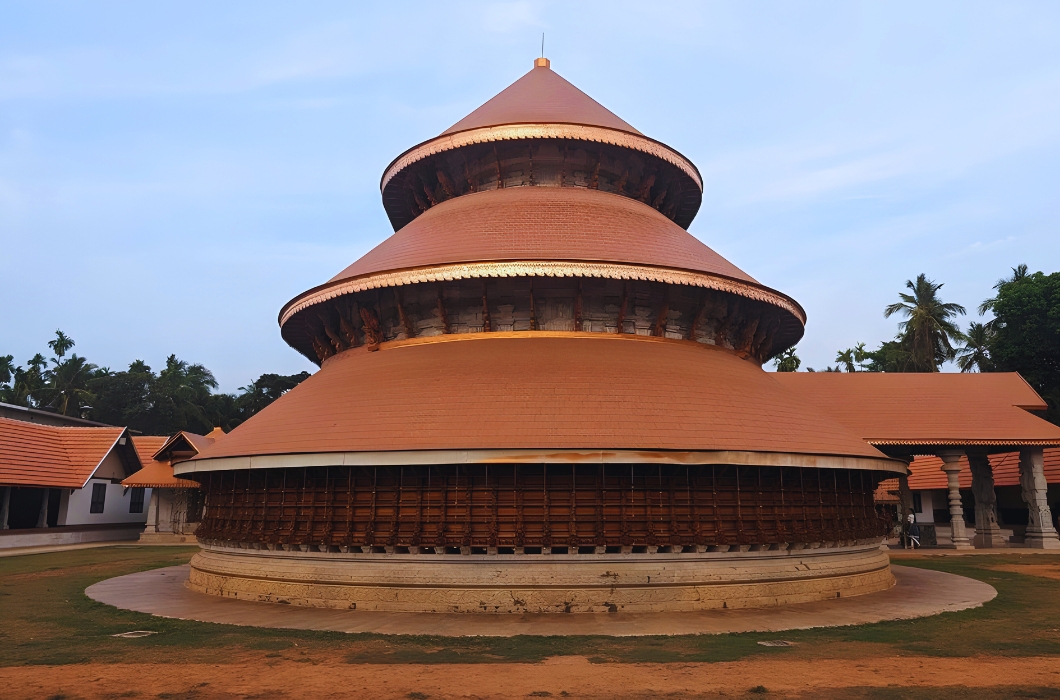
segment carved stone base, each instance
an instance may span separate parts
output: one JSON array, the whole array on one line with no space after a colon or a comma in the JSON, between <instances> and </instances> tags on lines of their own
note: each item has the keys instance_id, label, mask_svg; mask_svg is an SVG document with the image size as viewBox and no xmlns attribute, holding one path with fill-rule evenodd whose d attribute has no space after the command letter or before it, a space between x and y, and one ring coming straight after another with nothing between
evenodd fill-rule
<instances>
[{"instance_id":1,"label":"carved stone base","mask_svg":"<svg viewBox=\"0 0 1060 700\"><path fill-rule=\"evenodd\" d=\"M628 612L684 611L720 608L757 608L854 596L887 589L894 584L887 554L875 542L853 546L783 551L651 554L482 555L360 554L250 550L210 546L193 558L187 587L199 592L242 599L329 608L401 612L475 613Z\"/></svg>"},{"instance_id":2,"label":"carved stone base","mask_svg":"<svg viewBox=\"0 0 1060 700\"><path fill-rule=\"evenodd\" d=\"M1053 550L1060 550L1060 539L1055 531L1042 533L1028 529L1025 535L1024 546L1029 548Z\"/></svg>"}]
</instances>

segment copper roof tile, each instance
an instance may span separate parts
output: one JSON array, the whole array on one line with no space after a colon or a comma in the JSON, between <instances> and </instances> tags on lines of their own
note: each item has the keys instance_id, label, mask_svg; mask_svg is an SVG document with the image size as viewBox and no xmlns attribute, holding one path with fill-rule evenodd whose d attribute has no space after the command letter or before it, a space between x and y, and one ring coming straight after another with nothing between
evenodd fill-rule
<instances>
[{"instance_id":1,"label":"copper roof tile","mask_svg":"<svg viewBox=\"0 0 1060 700\"><path fill-rule=\"evenodd\" d=\"M150 460L144 464L143 468L121 482L123 486L129 488L199 488L198 482L180 478L174 476L171 464L167 461Z\"/></svg>"},{"instance_id":2,"label":"copper roof tile","mask_svg":"<svg viewBox=\"0 0 1060 700\"><path fill-rule=\"evenodd\" d=\"M253 455L361 451L495 449L613 449L694 451L735 450L881 458L881 454L755 365L728 352L690 342L597 334L569 337L524 336L499 338L483 334L438 342L417 343L371 352L353 349L328 360L322 369L200 454L195 459Z\"/></svg>"},{"instance_id":3,"label":"copper roof tile","mask_svg":"<svg viewBox=\"0 0 1060 700\"><path fill-rule=\"evenodd\" d=\"M758 284L752 278L659 212L637 201L617 195L579 188L517 187L464 195L431 208L331 279L330 283L382 272L446 264L491 261L589 261L647 265L695 271Z\"/></svg>"},{"instance_id":4,"label":"copper roof tile","mask_svg":"<svg viewBox=\"0 0 1060 700\"><path fill-rule=\"evenodd\" d=\"M131 438L134 447L142 465L146 465L153 461L155 453L170 439L166 436L148 436L138 435Z\"/></svg>"},{"instance_id":5,"label":"copper roof tile","mask_svg":"<svg viewBox=\"0 0 1060 700\"><path fill-rule=\"evenodd\" d=\"M842 423L862 438L876 445L1006 445L1029 444L1060 445L1060 427L1035 416L1023 409L1040 410L1047 405L1017 373L808 373L795 373L775 373L778 382Z\"/></svg>"},{"instance_id":6,"label":"copper roof tile","mask_svg":"<svg viewBox=\"0 0 1060 700\"><path fill-rule=\"evenodd\" d=\"M57 427L0 418L0 484L6 485L81 488L126 431L120 427Z\"/></svg>"},{"instance_id":7,"label":"copper roof tile","mask_svg":"<svg viewBox=\"0 0 1060 700\"><path fill-rule=\"evenodd\" d=\"M518 123L564 123L597 126L640 134L638 131L546 66L535 66L532 70L448 129L442 134L449 134L470 129Z\"/></svg>"}]
</instances>

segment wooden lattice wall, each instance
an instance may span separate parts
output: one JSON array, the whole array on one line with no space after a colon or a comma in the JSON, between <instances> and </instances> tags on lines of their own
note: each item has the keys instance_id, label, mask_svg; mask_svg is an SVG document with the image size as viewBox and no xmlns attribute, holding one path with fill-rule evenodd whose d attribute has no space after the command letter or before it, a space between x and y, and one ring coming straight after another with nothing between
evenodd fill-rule
<instances>
[{"instance_id":1,"label":"wooden lattice wall","mask_svg":"<svg viewBox=\"0 0 1060 700\"><path fill-rule=\"evenodd\" d=\"M887 528L874 506L873 491L883 474L857 470L716 466L598 465L473 465L259 469L199 474L206 496L205 514L197 534L200 539L254 544L311 546L338 551L348 547L473 548L578 548L585 551L626 547L678 550L700 546L771 546L783 543L846 542L881 537Z\"/></svg>"}]
</instances>

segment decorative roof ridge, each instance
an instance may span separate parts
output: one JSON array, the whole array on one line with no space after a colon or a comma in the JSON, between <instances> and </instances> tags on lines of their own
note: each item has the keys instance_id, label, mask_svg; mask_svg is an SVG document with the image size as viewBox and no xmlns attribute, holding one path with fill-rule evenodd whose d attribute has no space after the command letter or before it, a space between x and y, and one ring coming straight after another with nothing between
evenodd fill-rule
<instances>
[{"instance_id":1,"label":"decorative roof ridge","mask_svg":"<svg viewBox=\"0 0 1060 700\"><path fill-rule=\"evenodd\" d=\"M568 139L589 141L630 149L659 158L683 171L702 192L703 188L702 175L692 161L675 149L660 141L644 135L602 126L582 124L574 122L514 122L516 123L477 127L440 135L424 141L411 147L396 157L385 169L380 182L380 192L400 172L415 163L437 154L475 144L497 141L532 139Z\"/></svg>"},{"instance_id":2,"label":"decorative roof ridge","mask_svg":"<svg viewBox=\"0 0 1060 700\"><path fill-rule=\"evenodd\" d=\"M394 270L332 281L306 291L285 304L280 311L278 321L281 327L296 313L316 304L348 293L427 282L448 281L462 279L540 276L545 277L583 277L649 281L700 287L729 293L774 305L790 312L805 324L807 316L802 307L792 298L757 282L752 283L718 274L658 266L616 262L552 260L487 261L441 264L424 267Z\"/></svg>"}]
</instances>

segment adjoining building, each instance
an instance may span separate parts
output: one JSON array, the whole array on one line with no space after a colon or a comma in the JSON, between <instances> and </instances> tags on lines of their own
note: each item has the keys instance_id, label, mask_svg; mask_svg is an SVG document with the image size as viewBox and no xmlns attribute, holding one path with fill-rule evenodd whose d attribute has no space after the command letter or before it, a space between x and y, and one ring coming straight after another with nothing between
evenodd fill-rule
<instances>
[{"instance_id":1,"label":"adjoining building","mask_svg":"<svg viewBox=\"0 0 1060 700\"><path fill-rule=\"evenodd\" d=\"M913 507L911 487L945 489L927 496L933 514L946 509L945 521L956 525L948 528L939 544L960 548L1004 546L1012 533L1003 537L998 524L999 497L1019 531L1020 545L1060 550L1053 513L1048 503L1057 501L1055 489L1050 499L1045 463L1048 448L1057 446L1060 429L1033 414L1047 410L1047 403L1016 373L957 374L953 373L861 373L779 373L776 380L797 392L818 409L826 412L878 449L915 466L906 485L904 476L884 488L907 496L900 510L908 514ZM962 465L972 494L965 500L960 493ZM974 530L966 527L966 508L975 513ZM999 477L1006 488L1018 482L1021 488L995 490Z\"/></svg>"},{"instance_id":2,"label":"adjoining building","mask_svg":"<svg viewBox=\"0 0 1060 700\"><path fill-rule=\"evenodd\" d=\"M958 488L965 527L976 532L974 542L977 547L1024 546L1031 513L1026 499L1027 487L1034 488L1021 474L1019 451L987 455L994 488L983 487L984 479L977 479L972 467L973 461L980 476L984 474L980 459L962 456L958 463ZM922 530L938 543L947 543L951 537L950 490L942 459L932 456L920 456L911 463L908 483L911 510ZM1054 528L1058 526L1057 516L1060 511L1060 449L1052 448L1043 450L1043 476L1047 486L1046 495ZM896 481L892 488L900 489Z\"/></svg>"},{"instance_id":3,"label":"adjoining building","mask_svg":"<svg viewBox=\"0 0 1060 700\"><path fill-rule=\"evenodd\" d=\"M869 593L892 586L888 555L879 547L890 525L877 511L872 495L882 480L905 475L911 455L963 450L994 424L979 414L967 420L966 391L984 404L983 412L1006 416L989 438L1041 454L1041 446L1060 445L1060 430L1024 410L1042 402L1016 375L939 384L947 398L924 431L903 418L903 407L917 402L916 386L863 382L845 389L813 376L791 380L764 371L761 365L802 338L806 316L796 301L750 277L687 232L702 200L702 177L687 157L631 127L552 71L547 59L538 59L532 71L445 132L401 154L384 172L380 191L395 234L330 280L292 299L279 313L282 337L322 369L194 458L173 465L175 476L200 482L206 501L189 582L191 589L233 597L362 610L530 612L645 611L764 606ZM1055 532L1039 529L1039 543L1058 542Z\"/></svg>"},{"instance_id":4,"label":"adjoining building","mask_svg":"<svg viewBox=\"0 0 1060 700\"><path fill-rule=\"evenodd\" d=\"M141 442L149 449L153 438L131 437L127 428L92 425L55 425L0 418L0 548L135 538L143 528L146 518L145 505L151 496L149 488L123 488L120 481L141 468L136 442Z\"/></svg>"},{"instance_id":5,"label":"adjoining building","mask_svg":"<svg viewBox=\"0 0 1060 700\"><path fill-rule=\"evenodd\" d=\"M193 457L225 434L219 427L205 436L183 430L167 439L163 438L161 446L154 443L151 450L139 454L145 468L123 480L122 485L127 488L150 489L151 495L146 526L139 539L143 543L153 544L160 543L195 542L194 533L201 519L203 502L198 482L177 477L173 474L173 464Z\"/></svg>"}]
</instances>

